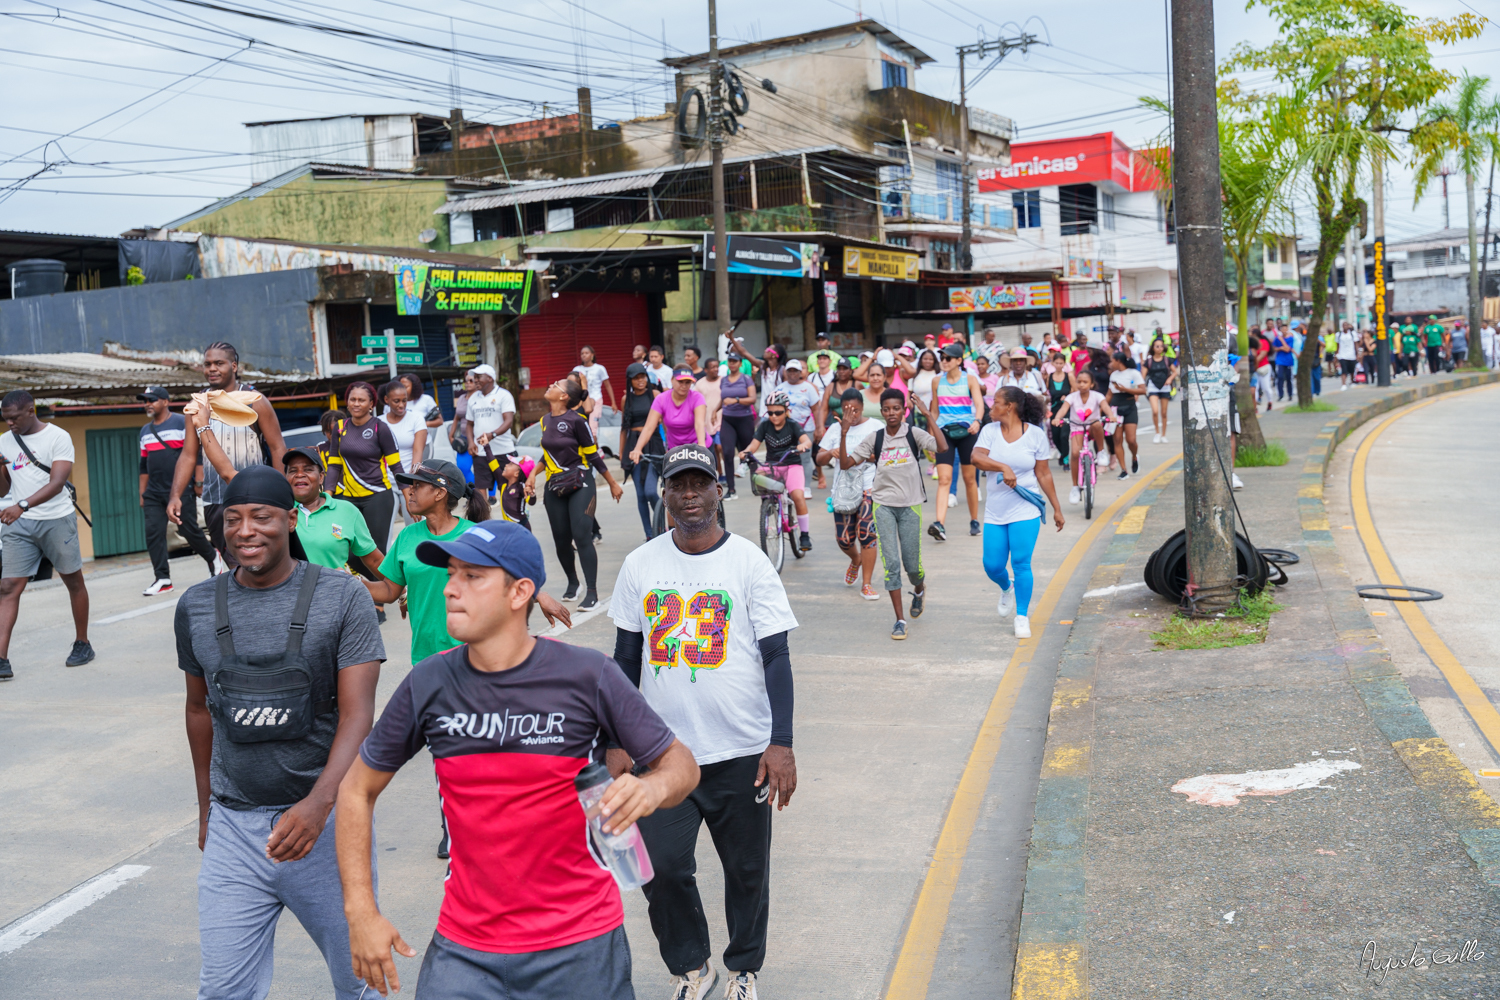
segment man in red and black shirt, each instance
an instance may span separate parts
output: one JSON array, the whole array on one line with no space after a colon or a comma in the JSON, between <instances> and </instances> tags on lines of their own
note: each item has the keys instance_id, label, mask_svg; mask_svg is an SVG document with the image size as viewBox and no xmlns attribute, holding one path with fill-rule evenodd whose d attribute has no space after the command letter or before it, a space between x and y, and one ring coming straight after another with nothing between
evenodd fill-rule
<instances>
[{"instance_id":1,"label":"man in red and black shirt","mask_svg":"<svg viewBox=\"0 0 1500 1000\"><path fill-rule=\"evenodd\" d=\"M593 855L573 778L610 740L650 767L643 776L620 775L603 796L604 832L621 833L639 818L681 802L699 780L695 760L611 659L601 653L527 635L526 617L545 575L540 545L517 523L489 521L448 542L423 542L416 555L427 564L449 568L447 631L466 644L422 660L399 685L340 788L337 839L355 973L383 995L399 986L390 950L416 955L377 909L369 863L373 804L396 771L425 745L432 752L451 844L445 899L419 975L416 998L491 997L521 1000L634 999L620 893L610 871Z\"/></svg>"},{"instance_id":2,"label":"man in red and black shirt","mask_svg":"<svg viewBox=\"0 0 1500 1000\"><path fill-rule=\"evenodd\" d=\"M162 386L149 386L135 398L144 403L149 420L140 431L140 504L145 525L147 546L154 572L154 582L143 591L145 597L173 591L169 568L167 540L168 508L176 465L184 443L185 421L182 415L169 412L168 391ZM182 517L178 530L195 553L206 561L210 576L215 572L215 553L198 521L195 492L190 486L181 492Z\"/></svg>"}]
</instances>

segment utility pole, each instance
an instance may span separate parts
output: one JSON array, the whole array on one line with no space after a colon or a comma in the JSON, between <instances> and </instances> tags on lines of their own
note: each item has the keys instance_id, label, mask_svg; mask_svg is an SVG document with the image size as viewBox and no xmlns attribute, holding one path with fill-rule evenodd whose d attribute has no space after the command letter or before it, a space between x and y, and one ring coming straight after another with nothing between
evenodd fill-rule
<instances>
[{"instance_id":1,"label":"utility pole","mask_svg":"<svg viewBox=\"0 0 1500 1000\"><path fill-rule=\"evenodd\" d=\"M1171 0L1173 112L1173 203L1183 304L1183 439L1188 579L1184 602L1199 612L1223 609L1235 601L1237 568L1234 511L1230 489L1229 415L1224 304L1224 283L1213 0Z\"/></svg>"},{"instance_id":2,"label":"utility pole","mask_svg":"<svg viewBox=\"0 0 1500 1000\"><path fill-rule=\"evenodd\" d=\"M731 317L728 270L729 265L723 161L723 146L724 138L722 124L723 102L722 94L723 68L719 58L716 12L716 0L708 0L710 79L709 112L709 139L711 147L711 166L715 259L714 283L716 319L719 337L727 337L731 327Z\"/></svg>"},{"instance_id":3,"label":"utility pole","mask_svg":"<svg viewBox=\"0 0 1500 1000\"><path fill-rule=\"evenodd\" d=\"M983 40L974 44L958 46L960 86L960 104L959 119L961 166L961 243L959 259L959 271L973 271L972 246L971 169L969 147L969 117L966 98L967 83L965 57L971 54L981 59L995 53L996 59L977 76L975 83L1002 61L1009 52L1018 49L1025 53L1033 44L1044 44L1034 35L1024 33L1018 37L1009 39Z\"/></svg>"},{"instance_id":4,"label":"utility pole","mask_svg":"<svg viewBox=\"0 0 1500 1000\"><path fill-rule=\"evenodd\" d=\"M1481 326L1485 322L1484 313L1485 298L1487 285L1488 261L1492 252L1490 245L1490 230L1495 168L1495 160L1492 156L1488 184L1486 191L1485 224L1483 242L1480 249L1481 257L1480 287L1479 294ZM1471 342L1478 334L1478 330L1470 330ZM1470 357L1474 357L1474 350L1471 346Z\"/></svg>"}]
</instances>

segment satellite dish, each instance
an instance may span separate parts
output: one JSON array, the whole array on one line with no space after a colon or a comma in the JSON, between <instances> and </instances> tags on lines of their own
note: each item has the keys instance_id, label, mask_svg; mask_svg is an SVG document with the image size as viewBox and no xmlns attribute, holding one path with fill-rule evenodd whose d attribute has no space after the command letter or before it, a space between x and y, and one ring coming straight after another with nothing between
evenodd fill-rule
<instances>
[{"instance_id":1,"label":"satellite dish","mask_svg":"<svg viewBox=\"0 0 1500 1000\"><path fill-rule=\"evenodd\" d=\"M432 243L437 237L437 231L434 227L423 230L419 235L419 241L424 244Z\"/></svg>"}]
</instances>

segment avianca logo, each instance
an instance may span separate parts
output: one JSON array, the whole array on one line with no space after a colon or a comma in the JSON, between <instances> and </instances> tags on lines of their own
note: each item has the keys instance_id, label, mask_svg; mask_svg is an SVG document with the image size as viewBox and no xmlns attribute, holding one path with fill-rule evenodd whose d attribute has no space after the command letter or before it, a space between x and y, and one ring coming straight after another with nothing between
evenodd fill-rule
<instances>
[{"instance_id":1,"label":"avianca logo","mask_svg":"<svg viewBox=\"0 0 1500 1000\"><path fill-rule=\"evenodd\" d=\"M1045 159L1034 157L1030 160L979 172L979 180L991 180L996 178L1010 179L1048 174L1070 173L1078 170L1088 154L1080 153L1075 156L1060 157Z\"/></svg>"},{"instance_id":2,"label":"avianca logo","mask_svg":"<svg viewBox=\"0 0 1500 1000\"><path fill-rule=\"evenodd\" d=\"M450 736L465 736L475 739L498 740L503 745L507 738L515 738L522 745L565 742L563 728L566 719L565 712L512 714L507 710L503 713L458 713L437 718L437 724Z\"/></svg>"}]
</instances>

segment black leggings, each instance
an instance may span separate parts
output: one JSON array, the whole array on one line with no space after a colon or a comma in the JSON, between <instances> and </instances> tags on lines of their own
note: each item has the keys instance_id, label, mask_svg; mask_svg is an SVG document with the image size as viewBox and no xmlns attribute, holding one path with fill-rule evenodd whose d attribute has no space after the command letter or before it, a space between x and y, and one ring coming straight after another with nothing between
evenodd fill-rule
<instances>
[{"instance_id":1,"label":"black leggings","mask_svg":"<svg viewBox=\"0 0 1500 1000\"><path fill-rule=\"evenodd\" d=\"M389 489L381 492L362 497L350 496L342 497L359 509L374 543L381 553L388 552L389 532L395 508L395 493ZM374 575L360 558L351 556L347 564L355 572L368 579L374 579Z\"/></svg>"},{"instance_id":2,"label":"black leggings","mask_svg":"<svg viewBox=\"0 0 1500 1000\"><path fill-rule=\"evenodd\" d=\"M593 538L594 521L587 511L597 494L592 469L587 469L584 485L566 497L559 497L553 491L544 488L543 502L549 521L558 559L566 574L569 584L577 586L578 579L574 556L576 546L578 562L582 564L586 591L597 591L597 558Z\"/></svg>"},{"instance_id":3,"label":"black leggings","mask_svg":"<svg viewBox=\"0 0 1500 1000\"><path fill-rule=\"evenodd\" d=\"M725 414L722 419L720 438L723 454L727 491L735 492L735 457L739 451L749 446L754 439L754 417L750 415L733 416Z\"/></svg>"}]
</instances>

